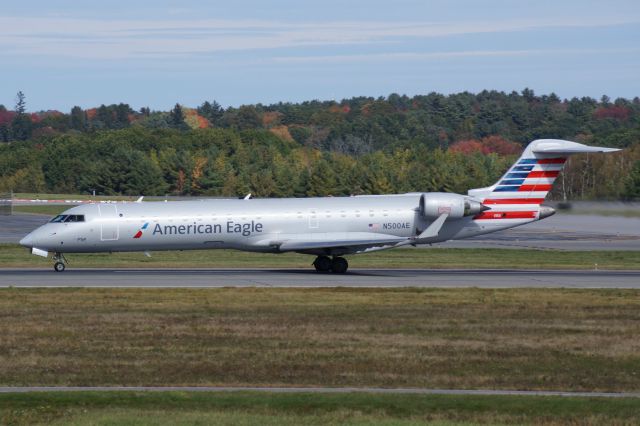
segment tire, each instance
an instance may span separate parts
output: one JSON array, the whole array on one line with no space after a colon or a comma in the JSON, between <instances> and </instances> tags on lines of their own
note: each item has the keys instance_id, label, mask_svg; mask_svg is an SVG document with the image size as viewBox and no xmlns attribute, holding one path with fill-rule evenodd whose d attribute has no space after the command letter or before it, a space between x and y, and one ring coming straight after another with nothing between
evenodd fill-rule
<instances>
[{"instance_id":1,"label":"tire","mask_svg":"<svg viewBox=\"0 0 640 426\"><path fill-rule=\"evenodd\" d=\"M348 264L347 260L341 257L337 257L332 260L331 265L331 269L333 273L344 273L346 272L348 268Z\"/></svg>"},{"instance_id":2,"label":"tire","mask_svg":"<svg viewBox=\"0 0 640 426\"><path fill-rule=\"evenodd\" d=\"M63 272L65 269L65 264L62 262L57 262L54 264L54 268L55 272Z\"/></svg>"},{"instance_id":3,"label":"tire","mask_svg":"<svg viewBox=\"0 0 640 426\"><path fill-rule=\"evenodd\" d=\"M328 272L331 270L332 262L328 257L324 256L318 256L313 263L314 266L317 272Z\"/></svg>"}]
</instances>

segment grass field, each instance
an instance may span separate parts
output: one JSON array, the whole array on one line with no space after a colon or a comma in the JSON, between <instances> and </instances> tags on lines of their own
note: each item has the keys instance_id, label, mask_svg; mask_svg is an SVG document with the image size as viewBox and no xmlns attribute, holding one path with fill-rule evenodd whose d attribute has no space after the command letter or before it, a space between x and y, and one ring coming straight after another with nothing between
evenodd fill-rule
<instances>
[{"instance_id":1,"label":"grass field","mask_svg":"<svg viewBox=\"0 0 640 426\"><path fill-rule=\"evenodd\" d=\"M486 249L450 249L433 247L416 249L411 248L382 251L348 257L351 268L449 268L532 269L536 268L557 269L640 269L640 251L577 251ZM130 253L72 254L67 255L71 268L95 267L139 268L194 267L246 268L255 267L286 268L310 268L314 257L295 253L273 254L254 253L229 250L194 250L192 251L168 251L153 252L150 258L139 252ZM0 244L0 267L51 267L52 260L29 254L27 249L15 244Z\"/></svg>"},{"instance_id":2,"label":"grass field","mask_svg":"<svg viewBox=\"0 0 640 426\"><path fill-rule=\"evenodd\" d=\"M14 205L13 208L14 213L25 213L42 215L51 216L55 216L72 207L74 207L70 205Z\"/></svg>"},{"instance_id":3,"label":"grass field","mask_svg":"<svg viewBox=\"0 0 640 426\"><path fill-rule=\"evenodd\" d=\"M69 425L134 425L154 424L188 425L199 424L288 425L350 424L420 425L425 424L448 425L493 424L569 424L591 425L612 424L637 424L640 420L640 399L627 399L512 397L392 395L356 394L325 395L313 394L270 394L245 392L223 393L177 393L84 392L72 394L56 393L9 394L0 395L0 423L7 425L38 424Z\"/></svg>"},{"instance_id":4,"label":"grass field","mask_svg":"<svg viewBox=\"0 0 640 426\"><path fill-rule=\"evenodd\" d=\"M606 216L623 217L632 218L636 218L640 217L640 210L636 209L613 209L609 210L605 209L593 209L591 210L558 210L559 214L568 215L587 215Z\"/></svg>"},{"instance_id":5,"label":"grass field","mask_svg":"<svg viewBox=\"0 0 640 426\"><path fill-rule=\"evenodd\" d=\"M0 289L0 385L184 385L349 386L626 391L640 391L640 291L626 290L510 289L501 290L459 289L281 289L245 288L205 289L11 289Z\"/></svg>"},{"instance_id":6,"label":"grass field","mask_svg":"<svg viewBox=\"0 0 640 426\"><path fill-rule=\"evenodd\" d=\"M89 194L59 194L37 193L14 193L12 197L19 199L36 199L41 200L45 199L64 200L93 200L104 201L108 200L121 201L135 201L139 196L120 196L116 195L112 196L107 196L101 195L93 196Z\"/></svg>"}]
</instances>

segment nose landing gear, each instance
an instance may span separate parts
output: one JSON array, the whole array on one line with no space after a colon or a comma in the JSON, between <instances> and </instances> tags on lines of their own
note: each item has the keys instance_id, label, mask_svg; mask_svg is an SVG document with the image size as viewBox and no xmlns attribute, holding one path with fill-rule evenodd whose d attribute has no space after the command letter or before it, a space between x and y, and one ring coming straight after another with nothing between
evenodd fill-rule
<instances>
[{"instance_id":1,"label":"nose landing gear","mask_svg":"<svg viewBox=\"0 0 640 426\"><path fill-rule=\"evenodd\" d=\"M63 272L65 269L68 262L62 253L60 253L56 252L53 257L54 263L54 271L57 272Z\"/></svg>"},{"instance_id":2,"label":"nose landing gear","mask_svg":"<svg viewBox=\"0 0 640 426\"><path fill-rule=\"evenodd\" d=\"M314 260L313 264L317 272L320 272L324 273L328 272L339 273L345 273L348 268L348 264L347 260L342 257L335 257L332 259L326 256L319 256Z\"/></svg>"}]
</instances>

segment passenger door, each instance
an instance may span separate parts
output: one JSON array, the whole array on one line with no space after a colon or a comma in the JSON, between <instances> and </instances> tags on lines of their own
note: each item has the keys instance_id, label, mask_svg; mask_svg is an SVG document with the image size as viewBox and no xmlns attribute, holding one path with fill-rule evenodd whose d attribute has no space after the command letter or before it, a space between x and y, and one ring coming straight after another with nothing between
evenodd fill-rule
<instances>
[{"instance_id":1,"label":"passenger door","mask_svg":"<svg viewBox=\"0 0 640 426\"><path fill-rule=\"evenodd\" d=\"M117 206L116 204L99 204L99 208L101 220L101 241L111 241L118 240L119 236L119 220Z\"/></svg>"}]
</instances>

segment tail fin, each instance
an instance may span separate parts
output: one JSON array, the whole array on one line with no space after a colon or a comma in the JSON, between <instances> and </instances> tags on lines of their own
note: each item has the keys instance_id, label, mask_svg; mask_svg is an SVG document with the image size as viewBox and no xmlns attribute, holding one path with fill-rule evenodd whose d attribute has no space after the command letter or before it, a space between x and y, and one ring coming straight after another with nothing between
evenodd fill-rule
<instances>
[{"instance_id":1,"label":"tail fin","mask_svg":"<svg viewBox=\"0 0 640 426\"><path fill-rule=\"evenodd\" d=\"M613 148L593 147L565 140L551 139L540 139L532 142L527 146L519 159L498 182L489 187L468 190L468 195L475 197L487 206L496 205L533 205L539 206L543 202L564 165L569 155L580 153L612 152L620 150Z\"/></svg>"}]
</instances>

